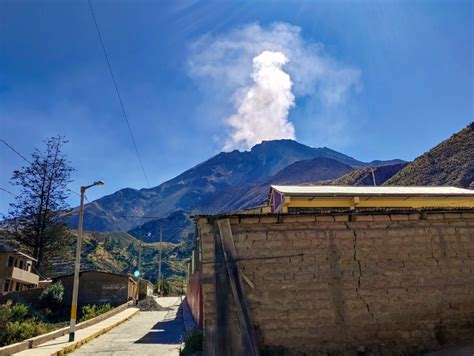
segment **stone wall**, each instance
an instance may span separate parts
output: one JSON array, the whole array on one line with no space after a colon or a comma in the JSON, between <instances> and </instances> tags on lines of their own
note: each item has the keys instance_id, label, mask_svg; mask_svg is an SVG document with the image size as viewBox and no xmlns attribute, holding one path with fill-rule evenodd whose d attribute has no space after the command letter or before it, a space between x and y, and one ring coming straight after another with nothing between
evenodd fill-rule
<instances>
[{"instance_id":1,"label":"stone wall","mask_svg":"<svg viewBox=\"0 0 474 356\"><path fill-rule=\"evenodd\" d=\"M474 214L472 210L462 212L404 211L396 213L319 213L300 215L229 216L230 221L241 270L255 284L254 289L244 282L252 322L255 327L260 347L286 351L290 354L354 354L358 352L396 354L436 349L449 343L474 336ZM215 269L214 224L218 216L198 219L201 242L205 350L211 355L216 332ZM234 340L238 339L236 312L229 292L230 308L228 317Z\"/></svg>"}]
</instances>

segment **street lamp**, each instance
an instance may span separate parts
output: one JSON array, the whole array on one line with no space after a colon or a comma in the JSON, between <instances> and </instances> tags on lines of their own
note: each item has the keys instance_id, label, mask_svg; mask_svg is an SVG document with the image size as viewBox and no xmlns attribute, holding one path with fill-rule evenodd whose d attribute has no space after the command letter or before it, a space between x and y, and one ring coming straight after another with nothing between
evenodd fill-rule
<instances>
[{"instance_id":1,"label":"street lamp","mask_svg":"<svg viewBox=\"0 0 474 356\"><path fill-rule=\"evenodd\" d=\"M77 314L77 304L79 283L80 263L81 247L83 235L83 223L84 205L84 201L85 191L89 188L96 186L103 186L105 182L101 181L97 181L92 184L87 186L81 186L80 191L80 205L79 224L78 228L79 232L77 240L76 250L75 265L73 285L72 301L71 306L70 328L69 333L69 342L74 341L75 337L75 329Z\"/></svg>"}]
</instances>

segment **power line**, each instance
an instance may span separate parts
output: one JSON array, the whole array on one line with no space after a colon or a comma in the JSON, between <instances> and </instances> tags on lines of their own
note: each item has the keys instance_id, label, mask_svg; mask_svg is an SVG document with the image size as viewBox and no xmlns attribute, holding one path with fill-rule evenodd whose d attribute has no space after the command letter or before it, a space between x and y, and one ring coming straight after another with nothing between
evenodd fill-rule
<instances>
[{"instance_id":1,"label":"power line","mask_svg":"<svg viewBox=\"0 0 474 356\"><path fill-rule=\"evenodd\" d=\"M114 86L120 105L122 111L123 117L127 125L128 130L138 159L144 176L149 189L150 188L150 184L145 170L144 165L139 152L131 127L123 102L122 98L120 94L117 82L115 78L107 52L104 43L101 33L94 11L91 0L88 0L89 6L95 25L97 32L101 45L107 64Z\"/></svg>"},{"instance_id":2,"label":"power line","mask_svg":"<svg viewBox=\"0 0 474 356\"><path fill-rule=\"evenodd\" d=\"M164 219L164 217L162 216L141 216L129 215L125 215L121 214L120 216L124 218L130 218L153 219Z\"/></svg>"},{"instance_id":3,"label":"power line","mask_svg":"<svg viewBox=\"0 0 474 356\"><path fill-rule=\"evenodd\" d=\"M68 191L80 197L80 194L75 191L74 191L70 189L68 189ZM87 203L89 203L89 201L86 195L84 195L84 197Z\"/></svg>"},{"instance_id":4,"label":"power line","mask_svg":"<svg viewBox=\"0 0 474 356\"><path fill-rule=\"evenodd\" d=\"M25 161L30 164L33 164L27 158L20 153L3 139L0 139L0 143L1 142L5 145L12 151ZM3 188L0 188L0 190L1 190L15 196L15 194ZM68 191L79 196L80 196L80 194L72 190L68 189ZM89 202L86 196L85 195L85 199L88 203Z\"/></svg>"},{"instance_id":5,"label":"power line","mask_svg":"<svg viewBox=\"0 0 474 356\"><path fill-rule=\"evenodd\" d=\"M4 140L2 139L0 139L0 143L1 142L5 145L11 150L24 160L28 163L31 164L31 162L24 156L16 150Z\"/></svg>"},{"instance_id":6,"label":"power line","mask_svg":"<svg viewBox=\"0 0 474 356\"><path fill-rule=\"evenodd\" d=\"M15 194L8 190L0 187L0 191L1 190L13 196L15 196Z\"/></svg>"}]
</instances>

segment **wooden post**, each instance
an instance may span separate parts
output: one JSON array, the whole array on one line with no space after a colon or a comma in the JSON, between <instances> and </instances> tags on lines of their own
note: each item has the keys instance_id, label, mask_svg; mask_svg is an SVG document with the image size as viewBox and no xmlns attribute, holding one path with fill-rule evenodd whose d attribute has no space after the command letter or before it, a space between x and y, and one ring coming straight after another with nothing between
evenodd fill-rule
<instances>
[{"instance_id":1,"label":"wooden post","mask_svg":"<svg viewBox=\"0 0 474 356\"><path fill-rule=\"evenodd\" d=\"M243 340L244 355L255 356L259 356L259 351L254 328L251 322L248 305L243 287L240 271L237 261L237 255L231 229L230 223L228 219L221 220L218 220L219 233L222 244L224 259L234 300L236 306L241 333Z\"/></svg>"},{"instance_id":2,"label":"wooden post","mask_svg":"<svg viewBox=\"0 0 474 356\"><path fill-rule=\"evenodd\" d=\"M230 355L230 339L228 315L229 313L229 302L228 298L229 292L224 254L218 227L214 224L215 256L215 275L216 281L215 285L216 291L216 325L212 338L215 343L209 351L212 356L226 356Z\"/></svg>"}]
</instances>

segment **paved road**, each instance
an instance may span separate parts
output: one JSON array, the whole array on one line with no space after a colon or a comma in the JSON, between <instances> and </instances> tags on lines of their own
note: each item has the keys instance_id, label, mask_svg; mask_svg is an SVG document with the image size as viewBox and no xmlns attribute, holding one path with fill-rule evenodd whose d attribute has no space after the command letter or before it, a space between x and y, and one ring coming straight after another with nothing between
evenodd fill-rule
<instances>
[{"instance_id":1,"label":"paved road","mask_svg":"<svg viewBox=\"0 0 474 356\"><path fill-rule=\"evenodd\" d=\"M184 329L182 315L181 311L177 313L181 303L181 297L167 297L165 298L157 298L158 303L163 306L171 309L167 311L161 311L141 312L130 320L83 346L73 353L75 355L90 355L95 354L104 355L147 355L174 356L179 355L179 349L182 345L184 334Z\"/></svg>"}]
</instances>

